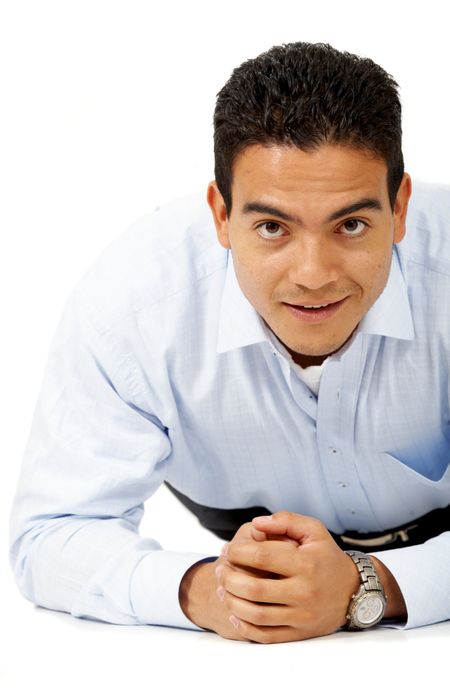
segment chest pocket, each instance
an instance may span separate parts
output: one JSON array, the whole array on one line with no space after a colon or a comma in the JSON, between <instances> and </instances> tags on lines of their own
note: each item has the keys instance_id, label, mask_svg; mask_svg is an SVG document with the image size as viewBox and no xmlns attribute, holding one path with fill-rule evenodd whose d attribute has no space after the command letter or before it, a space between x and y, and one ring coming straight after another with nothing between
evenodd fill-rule
<instances>
[{"instance_id":1,"label":"chest pocket","mask_svg":"<svg viewBox=\"0 0 450 696\"><path fill-rule=\"evenodd\" d=\"M436 481L418 472L405 464L387 452L381 454L383 488L386 496L390 499L389 504L407 508L411 518L421 516L434 509L448 506L450 502L450 461L444 469L442 476Z\"/></svg>"}]
</instances>

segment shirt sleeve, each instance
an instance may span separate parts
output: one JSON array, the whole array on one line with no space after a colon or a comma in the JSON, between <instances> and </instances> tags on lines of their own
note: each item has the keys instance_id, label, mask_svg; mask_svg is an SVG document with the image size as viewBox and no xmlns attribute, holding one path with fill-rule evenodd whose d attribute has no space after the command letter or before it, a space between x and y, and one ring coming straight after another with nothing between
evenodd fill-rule
<instances>
[{"instance_id":1,"label":"shirt sleeve","mask_svg":"<svg viewBox=\"0 0 450 696\"><path fill-rule=\"evenodd\" d=\"M450 619L450 532L445 532L422 544L396 549L369 553L377 558L392 572L402 592L407 610L407 622L394 622L388 619L382 621L382 626L400 629L408 629L436 623Z\"/></svg>"},{"instance_id":2,"label":"shirt sleeve","mask_svg":"<svg viewBox=\"0 0 450 696\"><path fill-rule=\"evenodd\" d=\"M40 606L71 613L75 617L87 618L120 624L156 624L202 630L188 619L180 607L178 595L180 581L189 567L202 560L212 560L208 554L165 551L155 539L140 537L138 530L146 501L163 481L171 446L168 432L155 417L144 412L133 403L131 368L127 351L112 347L112 342L97 332L82 311L74 291L67 302L52 342L24 456L10 520L10 563L19 589L26 598Z\"/></svg>"}]
</instances>

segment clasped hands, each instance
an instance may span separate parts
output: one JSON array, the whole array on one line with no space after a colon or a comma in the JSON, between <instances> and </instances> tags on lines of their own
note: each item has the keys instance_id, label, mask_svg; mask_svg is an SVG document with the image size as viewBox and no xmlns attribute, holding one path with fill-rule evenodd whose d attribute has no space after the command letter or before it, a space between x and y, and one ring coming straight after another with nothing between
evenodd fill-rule
<instances>
[{"instance_id":1,"label":"clasped hands","mask_svg":"<svg viewBox=\"0 0 450 696\"><path fill-rule=\"evenodd\" d=\"M264 643L295 641L334 633L346 624L346 614L352 594L356 592L360 583L359 573L352 559L341 550L322 522L314 518L283 511L268 517L257 518L241 527L231 541L224 546L220 556L215 563L216 591L235 633L225 637Z\"/></svg>"}]
</instances>

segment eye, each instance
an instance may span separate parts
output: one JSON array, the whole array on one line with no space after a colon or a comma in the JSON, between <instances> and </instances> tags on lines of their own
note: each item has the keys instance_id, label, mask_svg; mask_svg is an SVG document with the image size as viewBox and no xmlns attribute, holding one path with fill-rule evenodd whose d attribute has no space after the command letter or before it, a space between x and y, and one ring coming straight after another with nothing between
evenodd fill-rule
<instances>
[{"instance_id":1,"label":"eye","mask_svg":"<svg viewBox=\"0 0 450 696\"><path fill-rule=\"evenodd\" d=\"M345 236L352 237L361 237L365 234L368 227L367 223L361 220L357 219L350 219L342 223L341 227L344 231Z\"/></svg>"},{"instance_id":2,"label":"eye","mask_svg":"<svg viewBox=\"0 0 450 696\"><path fill-rule=\"evenodd\" d=\"M262 231L265 228L264 232L267 234L262 234L262 232L257 233L264 239L278 239L280 235L277 234L277 232L283 232L283 230L279 224L272 221L261 223L255 228Z\"/></svg>"}]
</instances>

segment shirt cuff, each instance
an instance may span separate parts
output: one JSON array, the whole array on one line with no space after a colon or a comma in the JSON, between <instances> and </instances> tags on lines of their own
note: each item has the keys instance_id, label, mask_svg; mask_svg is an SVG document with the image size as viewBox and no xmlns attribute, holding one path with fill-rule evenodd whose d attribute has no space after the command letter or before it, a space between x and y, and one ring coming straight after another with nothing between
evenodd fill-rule
<instances>
[{"instance_id":1,"label":"shirt cuff","mask_svg":"<svg viewBox=\"0 0 450 696\"><path fill-rule=\"evenodd\" d=\"M207 557L203 554L187 552L177 552L162 550L156 550L145 555L136 567L133 573L130 584L130 601L136 617L141 624L162 625L203 631L207 630L198 626L189 620L181 608L179 601L179 587L182 579L187 570L196 563L217 560L217 556Z\"/></svg>"},{"instance_id":2,"label":"shirt cuff","mask_svg":"<svg viewBox=\"0 0 450 696\"><path fill-rule=\"evenodd\" d=\"M446 532L424 543L408 547L384 551L370 552L371 556L378 558L390 571L395 578L403 595L407 611L407 620L402 622L391 619L382 620L379 625L400 629L408 629L428 625L450 619L450 533Z\"/></svg>"}]
</instances>

